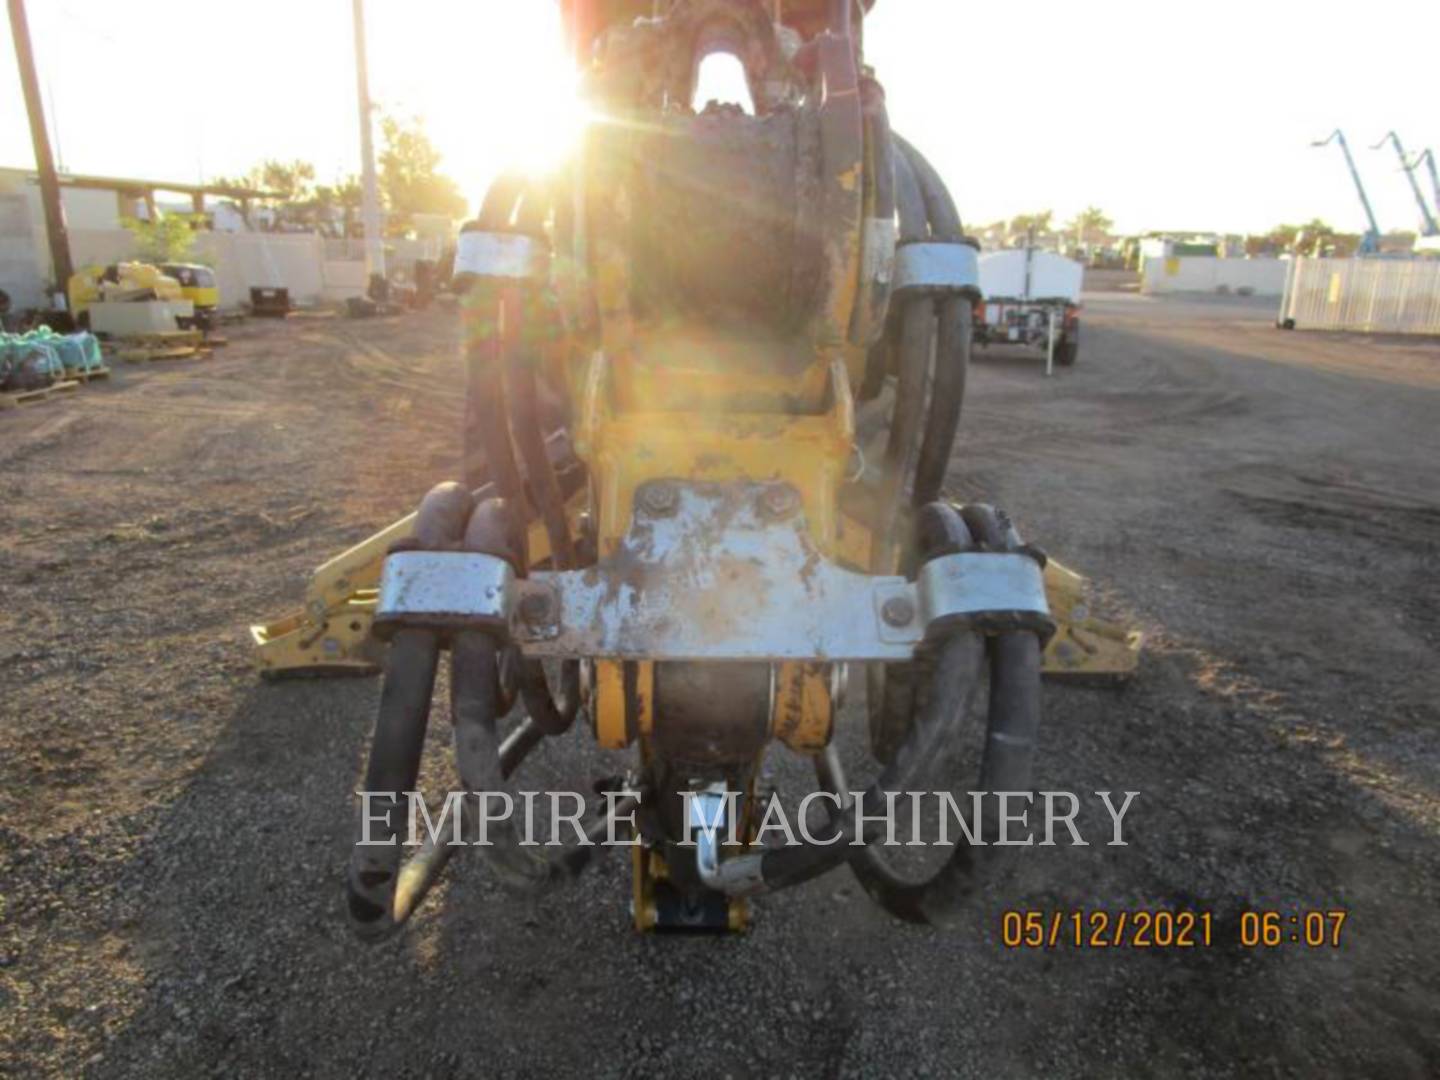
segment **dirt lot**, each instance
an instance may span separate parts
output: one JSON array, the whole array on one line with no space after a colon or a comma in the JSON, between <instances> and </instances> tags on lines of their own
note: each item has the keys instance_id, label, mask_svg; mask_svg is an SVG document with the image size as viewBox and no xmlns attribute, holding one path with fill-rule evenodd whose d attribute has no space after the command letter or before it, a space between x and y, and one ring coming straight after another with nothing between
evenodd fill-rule
<instances>
[{"instance_id":1,"label":"dirt lot","mask_svg":"<svg viewBox=\"0 0 1440 1080\"><path fill-rule=\"evenodd\" d=\"M1129 847L1028 849L1010 893L976 906L972 923L948 934L902 926L878 912L844 872L760 902L754 932L731 939L637 937L627 928L628 866L611 858L573 889L524 907L506 899L469 858L401 940L368 949L351 941L339 900L356 780L379 690L374 680L264 684L249 671L244 624L292 606L314 564L409 509L431 482L454 475L459 397L453 327L447 315L362 323L310 318L241 327L212 361L127 370L71 399L0 417L0 1069L5 1075L946 1075L1429 1076L1440 1074L1440 699L1436 667L1440 501L1440 345L1277 332L1269 305L1235 300L1155 301L1115 292L1090 298L1079 365L1045 381L1036 362L994 355L975 364L951 490L1009 507L1030 537L1096 579L1109 603L1152 635L1140 679L1124 690L1047 686L1039 787L1141 792L1127 819ZM1191 950L1004 950L998 936L1002 906L1044 909L1167 907L1213 912L1216 944ZM1349 910L1341 949L1236 945L1242 910ZM583 786L602 759L580 732L541 753L529 775L552 785ZM805 771L782 760L774 777L790 798L804 791ZM448 781L443 738L432 737L431 784ZM862 744L862 717L853 711L842 737L851 757Z\"/></svg>"}]
</instances>

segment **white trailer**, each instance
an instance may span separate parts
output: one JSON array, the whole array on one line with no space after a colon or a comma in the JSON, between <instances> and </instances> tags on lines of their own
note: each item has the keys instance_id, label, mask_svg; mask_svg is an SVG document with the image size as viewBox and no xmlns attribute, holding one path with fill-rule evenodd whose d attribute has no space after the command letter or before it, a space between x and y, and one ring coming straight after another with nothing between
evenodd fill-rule
<instances>
[{"instance_id":1,"label":"white trailer","mask_svg":"<svg viewBox=\"0 0 1440 1080\"><path fill-rule=\"evenodd\" d=\"M1048 375L1055 364L1072 365L1078 353L1080 299L1084 269L1082 264L1055 253L1030 247L989 252L979 257L979 278L983 299L975 305L974 340L977 345L1014 344L1044 349Z\"/></svg>"}]
</instances>

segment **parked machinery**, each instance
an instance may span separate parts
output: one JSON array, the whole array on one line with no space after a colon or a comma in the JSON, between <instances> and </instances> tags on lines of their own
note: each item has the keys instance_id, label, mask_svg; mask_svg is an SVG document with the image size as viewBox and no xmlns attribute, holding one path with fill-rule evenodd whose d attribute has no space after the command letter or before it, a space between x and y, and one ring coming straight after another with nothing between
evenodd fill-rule
<instances>
[{"instance_id":1,"label":"parked machinery","mask_svg":"<svg viewBox=\"0 0 1440 1080\"><path fill-rule=\"evenodd\" d=\"M924 156L889 130L882 87L861 63L864 5L813 0L674 0L568 0L562 7L595 114L602 116L558 181L501 178L461 237L454 266L466 324L466 481L435 487L415 515L321 571L309 611L256 633L261 656L290 657L337 632L335 659L363 664L362 627L384 641L384 685L363 790L402 793L415 787L439 662L446 653L459 778L467 792L500 792L537 743L566 733L581 714L600 746L634 751L625 799L594 807L580 825L593 838L633 811L643 845L632 849L637 927L727 929L745 924L745 897L802 883L847 861L877 902L907 920L944 921L991 866L983 850L961 845L933 876L908 879L837 813L837 845L721 846L693 817L751 839L763 808L757 770L772 742L813 758L820 789L847 790L832 740L844 688L865 677L872 749L882 768L866 797L931 784L926 771L958 741L970 708L986 719L975 790L1028 790L1037 724L1042 650L1076 668L1096 653L1077 589L993 507L939 502L962 404L977 267L949 194ZM348 877L349 917L362 938L380 938L406 922L457 848L432 840L404 860L405 800L398 795L369 805L370 844L355 846ZM502 882L524 892L578 874L591 849L524 847L511 827L491 825L482 854ZM698 60L719 49L742 60L755 110L690 106ZM1045 583L1074 619L1056 631ZM517 700L526 715L506 734L500 722ZM1135 638L1109 642L1133 664ZM377 583L375 553L390 549Z\"/></svg>"},{"instance_id":2,"label":"parked machinery","mask_svg":"<svg viewBox=\"0 0 1440 1080\"><path fill-rule=\"evenodd\" d=\"M1392 130L1371 148L1377 150L1384 147L1387 142L1393 144L1401 169L1405 174L1420 215L1421 235L1428 237L1440 235L1440 227L1426 202L1418 182L1414 174L1414 167L1418 161L1412 164L1408 158L1398 134Z\"/></svg>"},{"instance_id":3,"label":"parked machinery","mask_svg":"<svg viewBox=\"0 0 1440 1080\"><path fill-rule=\"evenodd\" d=\"M1362 255L1372 255L1378 253L1381 233L1363 183L1343 132L1337 128L1326 139L1313 141L1310 146L1317 148L1323 147L1335 140L1339 144L1367 220L1367 230L1362 236L1358 251Z\"/></svg>"},{"instance_id":4,"label":"parked machinery","mask_svg":"<svg viewBox=\"0 0 1440 1080\"><path fill-rule=\"evenodd\" d=\"M1046 370L1049 375L1055 363L1072 366L1078 355L1080 332L1080 305L1084 268L1080 262L1029 245L1023 248L988 252L979 259L979 274L983 300L974 307L974 337L977 345L1017 345L1041 350L1046 357Z\"/></svg>"}]
</instances>

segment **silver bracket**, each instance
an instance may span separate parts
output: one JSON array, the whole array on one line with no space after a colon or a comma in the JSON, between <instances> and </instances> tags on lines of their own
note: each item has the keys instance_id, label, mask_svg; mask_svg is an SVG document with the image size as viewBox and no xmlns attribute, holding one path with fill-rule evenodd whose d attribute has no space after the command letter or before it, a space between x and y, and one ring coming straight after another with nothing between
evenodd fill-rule
<instances>
[{"instance_id":1,"label":"silver bracket","mask_svg":"<svg viewBox=\"0 0 1440 1080\"><path fill-rule=\"evenodd\" d=\"M459 235L453 271L455 276L470 275L491 279L544 280L549 274L549 250L542 241L526 234L483 231L466 231Z\"/></svg>"},{"instance_id":2,"label":"silver bracket","mask_svg":"<svg viewBox=\"0 0 1440 1080\"><path fill-rule=\"evenodd\" d=\"M472 629L506 633L515 603L515 575L507 561L490 555L460 552L401 551L387 555L383 566L373 626L378 636L385 638L402 626L449 631Z\"/></svg>"},{"instance_id":3,"label":"silver bracket","mask_svg":"<svg viewBox=\"0 0 1440 1080\"><path fill-rule=\"evenodd\" d=\"M829 561L817 550L804 521L798 494L784 485L756 483L707 484L660 481L640 490L634 522L616 550L591 568L517 577L499 557L459 552L397 552L386 559L374 623L382 634L395 625L507 631L526 656L667 661L909 660L925 638L962 627L985 633L1030 629L1046 639L1053 633L1041 568L1030 556L1016 553L963 553L932 559L914 580L852 572Z\"/></svg>"},{"instance_id":4,"label":"silver bracket","mask_svg":"<svg viewBox=\"0 0 1440 1080\"><path fill-rule=\"evenodd\" d=\"M906 244L896 250L892 290L897 294L912 290L935 293L968 293L978 298L981 294L979 283L978 254L975 248L966 243L920 242Z\"/></svg>"}]
</instances>

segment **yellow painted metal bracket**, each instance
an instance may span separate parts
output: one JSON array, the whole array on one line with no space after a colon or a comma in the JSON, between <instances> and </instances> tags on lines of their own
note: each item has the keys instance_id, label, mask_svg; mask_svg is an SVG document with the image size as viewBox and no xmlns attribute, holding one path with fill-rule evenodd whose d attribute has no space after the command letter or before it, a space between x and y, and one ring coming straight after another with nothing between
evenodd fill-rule
<instances>
[{"instance_id":1,"label":"yellow painted metal bracket","mask_svg":"<svg viewBox=\"0 0 1440 1080\"><path fill-rule=\"evenodd\" d=\"M1044 580L1048 603L1058 629L1043 654L1042 671L1047 677L1120 681L1132 677L1137 670L1143 639L1141 632L1095 616L1091 607L1087 579L1050 558L1045 569Z\"/></svg>"}]
</instances>

